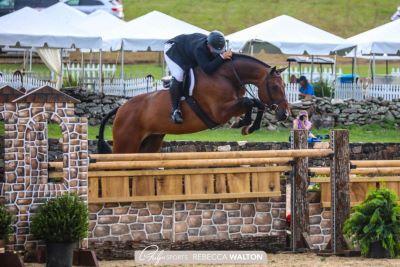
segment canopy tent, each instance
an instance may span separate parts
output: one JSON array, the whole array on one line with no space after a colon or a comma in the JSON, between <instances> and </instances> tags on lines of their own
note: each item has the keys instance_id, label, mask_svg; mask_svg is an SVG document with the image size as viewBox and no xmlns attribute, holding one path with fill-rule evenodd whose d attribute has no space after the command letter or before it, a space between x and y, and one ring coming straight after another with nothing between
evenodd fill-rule
<instances>
[{"instance_id":1,"label":"canopy tent","mask_svg":"<svg viewBox=\"0 0 400 267\"><path fill-rule=\"evenodd\" d=\"M361 55L384 54L396 54L400 52L400 20L396 20L391 22L390 22L346 39L345 43L337 47L336 50L345 50L351 48L356 47L356 53Z\"/></svg>"},{"instance_id":2,"label":"canopy tent","mask_svg":"<svg viewBox=\"0 0 400 267\"><path fill-rule=\"evenodd\" d=\"M125 24L125 26L115 30L112 37L109 39L106 38L105 42L107 42L111 39L115 39L122 38L123 44L123 49L126 51L141 51L149 49L153 51L162 51L164 47L164 43L168 40L180 34L201 33L208 34L209 32L205 30L165 14L158 11L152 11Z\"/></svg>"},{"instance_id":3,"label":"canopy tent","mask_svg":"<svg viewBox=\"0 0 400 267\"><path fill-rule=\"evenodd\" d=\"M272 19L231 34L227 36L230 47L235 51L242 51L259 50L263 49L267 52L272 53L295 54L328 55L339 45L344 44L344 39L328 32L294 18L286 15L282 15Z\"/></svg>"},{"instance_id":4,"label":"canopy tent","mask_svg":"<svg viewBox=\"0 0 400 267\"><path fill-rule=\"evenodd\" d=\"M64 23L68 25L79 25L88 15L68 5L61 2L60 2L42 10L40 13L42 16L46 16L49 20L57 20L58 23Z\"/></svg>"},{"instance_id":5,"label":"canopy tent","mask_svg":"<svg viewBox=\"0 0 400 267\"><path fill-rule=\"evenodd\" d=\"M93 33L101 36L103 39L102 51L106 51L110 50L113 51L120 50L122 43L122 38L117 38L111 39L110 37L114 31L117 31L125 26L126 22L109 13L102 10L97 10L86 17L80 24L81 28L87 31L91 31Z\"/></svg>"},{"instance_id":6,"label":"canopy tent","mask_svg":"<svg viewBox=\"0 0 400 267\"><path fill-rule=\"evenodd\" d=\"M79 15L72 8L68 7L64 4L60 3L50 7L50 11L46 11L38 12L29 8L25 8L5 16L0 19L0 45L30 48L35 48L37 52L49 69L54 72L57 78L57 88L60 88L62 84L62 48L77 48L100 49L102 46L102 37L83 30L75 23ZM68 18L67 13L75 14Z\"/></svg>"},{"instance_id":7,"label":"canopy tent","mask_svg":"<svg viewBox=\"0 0 400 267\"><path fill-rule=\"evenodd\" d=\"M99 36L83 30L77 25L69 25L59 20L44 15L40 12L35 11L29 8L25 8L5 16L0 19L0 45L12 46L31 47L68 48L88 48L99 49L102 45L102 38Z\"/></svg>"}]
</instances>

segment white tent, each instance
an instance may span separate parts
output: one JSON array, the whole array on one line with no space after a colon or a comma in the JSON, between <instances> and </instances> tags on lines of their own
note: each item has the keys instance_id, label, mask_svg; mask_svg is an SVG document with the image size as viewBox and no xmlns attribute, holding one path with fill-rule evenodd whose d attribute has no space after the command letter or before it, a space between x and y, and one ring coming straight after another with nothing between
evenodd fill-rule
<instances>
[{"instance_id":1,"label":"white tent","mask_svg":"<svg viewBox=\"0 0 400 267\"><path fill-rule=\"evenodd\" d=\"M80 24L81 28L101 36L103 39L103 45L102 47L103 51L113 50L112 51L121 49L122 42L122 38L116 38L112 39L113 32L117 31L121 29L125 26L126 22L109 13L102 10L99 10L92 13L85 18Z\"/></svg>"},{"instance_id":2,"label":"white tent","mask_svg":"<svg viewBox=\"0 0 400 267\"><path fill-rule=\"evenodd\" d=\"M166 41L180 34L201 33L208 34L209 32L193 25L167 15L158 11L152 11L152 12L137 18L129 22L121 29L117 29L113 35L113 38L122 38L123 42L124 50L128 51L129 50L133 51L146 50L149 48L154 51L162 51Z\"/></svg>"},{"instance_id":3,"label":"white tent","mask_svg":"<svg viewBox=\"0 0 400 267\"><path fill-rule=\"evenodd\" d=\"M53 20L57 20L58 23L64 23L70 25L79 25L88 15L68 5L61 2L60 2L42 10L40 13L42 16L46 16L49 19Z\"/></svg>"},{"instance_id":4,"label":"white tent","mask_svg":"<svg viewBox=\"0 0 400 267\"><path fill-rule=\"evenodd\" d=\"M62 48L76 48L99 49L102 47L102 37L83 30L74 23L79 20L80 14L75 12L73 9L61 3L49 8L50 11L46 11L38 12L29 8L24 8L18 11L5 16L0 19L0 45L7 46L16 46L28 48L35 48L47 67L55 73L57 81L56 88L61 88L63 79L62 74ZM73 14L69 18L67 13Z\"/></svg>"},{"instance_id":5,"label":"white tent","mask_svg":"<svg viewBox=\"0 0 400 267\"><path fill-rule=\"evenodd\" d=\"M352 47L357 46L357 54L369 55L374 54L395 54L400 52L400 20L396 20L367 31L354 36L347 39L345 44L338 47L337 50L340 50L347 47Z\"/></svg>"},{"instance_id":6,"label":"white tent","mask_svg":"<svg viewBox=\"0 0 400 267\"><path fill-rule=\"evenodd\" d=\"M287 15L283 15L261 23L240 31L231 34L227 36L231 48L236 51L248 51L252 49L260 50L263 49L270 53L296 54L327 55L331 53L338 45L343 44L344 40L340 37L303 22Z\"/></svg>"},{"instance_id":7,"label":"white tent","mask_svg":"<svg viewBox=\"0 0 400 267\"><path fill-rule=\"evenodd\" d=\"M79 28L79 26L69 25L55 18L51 19L48 15L45 16L40 12L35 11L29 8L24 8L20 10L5 16L0 19L0 45L30 47L69 48L73 47L80 48L99 49L102 45L102 39L100 36L89 33Z\"/></svg>"}]
</instances>

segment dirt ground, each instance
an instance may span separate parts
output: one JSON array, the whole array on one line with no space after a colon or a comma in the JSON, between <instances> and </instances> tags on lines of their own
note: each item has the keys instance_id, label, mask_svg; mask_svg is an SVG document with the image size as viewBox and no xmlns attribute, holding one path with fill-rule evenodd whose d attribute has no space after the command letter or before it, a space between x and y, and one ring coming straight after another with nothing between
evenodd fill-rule
<instances>
[{"instance_id":1,"label":"dirt ground","mask_svg":"<svg viewBox=\"0 0 400 267\"><path fill-rule=\"evenodd\" d=\"M328 257L321 257L311 253L297 254L288 254L280 253L278 254L268 254L268 264L264 265L251 265L252 266L257 266L286 267L290 266L303 267L318 267L322 266L337 267L369 266L373 267L400 266L400 259L369 259L357 257L352 258L338 257L334 256ZM99 261L101 267L126 267L137 266L133 260L127 260L123 261ZM26 264L26 266L33 267L43 267L46 265L38 264ZM241 266L239 265L212 265L215 266ZM199 267L203 265L195 265ZM245 266L251 266L249 265L242 265Z\"/></svg>"}]
</instances>

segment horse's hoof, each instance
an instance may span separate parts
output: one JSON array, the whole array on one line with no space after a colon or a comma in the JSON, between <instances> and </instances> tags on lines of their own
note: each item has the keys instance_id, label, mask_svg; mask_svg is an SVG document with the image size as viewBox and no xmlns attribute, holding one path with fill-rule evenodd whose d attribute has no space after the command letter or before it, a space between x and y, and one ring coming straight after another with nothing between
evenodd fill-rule
<instances>
[{"instance_id":1,"label":"horse's hoof","mask_svg":"<svg viewBox=\"0 0 400 267\"><path fill-rule=\"evenodd\" d=\"M250 126L245 126L244 128L243 126L241 133L242 131L242 135L246 135L250 134L249 130L250 132Z\"/></svg>"}]
</instances>

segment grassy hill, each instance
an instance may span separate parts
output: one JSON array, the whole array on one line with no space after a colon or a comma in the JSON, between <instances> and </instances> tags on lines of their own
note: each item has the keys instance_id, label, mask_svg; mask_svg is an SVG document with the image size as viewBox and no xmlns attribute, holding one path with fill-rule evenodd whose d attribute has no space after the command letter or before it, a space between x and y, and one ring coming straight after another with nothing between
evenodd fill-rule
<instances>
[{"instance_id":1,"label":"grassy hill","mask_svg":"<svg viewBox=\"0 0 400 267\"><path fill-rule=\"evenodd\" d=\"M282 0L123 0L126 20L130 20L153 10L157 10L188 22L208 30L218 29L228 34L245 28L283 14L289 15L343 37L348 37L390 21L390 17L395 11L400 2L395 0Z\"/></svg>"}]
</instances>

